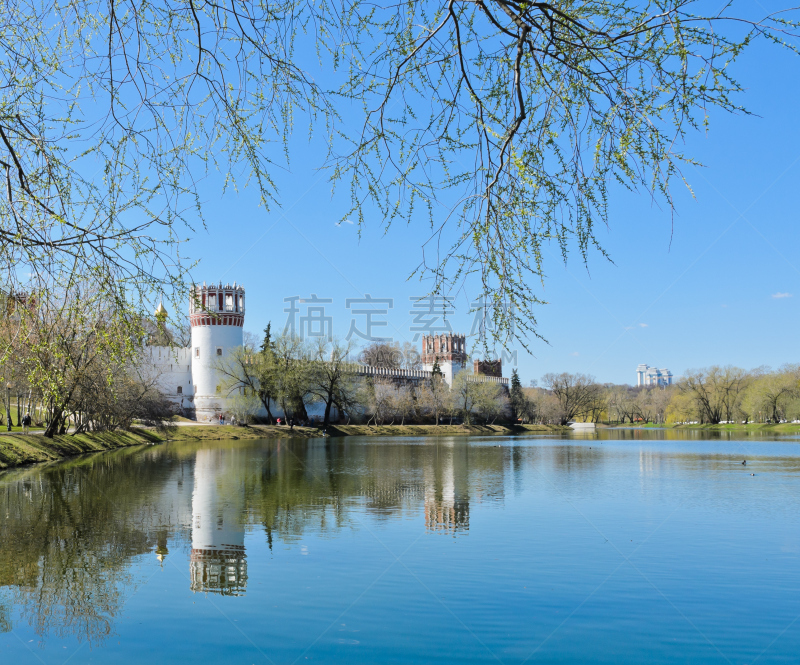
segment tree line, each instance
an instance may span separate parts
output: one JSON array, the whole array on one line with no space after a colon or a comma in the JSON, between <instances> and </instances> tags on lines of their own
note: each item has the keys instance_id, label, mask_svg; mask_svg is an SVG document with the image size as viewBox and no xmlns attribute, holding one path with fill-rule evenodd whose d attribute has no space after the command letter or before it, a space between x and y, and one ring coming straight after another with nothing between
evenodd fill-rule
<instances>
[{"instance_id":1,"label":"tree line","mask_svg":"<svg viewBox=\"0 0 800 665\"><path fill-rule=\"evenodd\" d=\"M732 366L715 366L687 371L674 385L633 387L628 385L598 384L593 377L582 374L547 374L541 379L542 386L522 389L520 417L529 422L564 424L570 421L624 423L696 423L705 424L762 422L773 423L800 420L800 365L786 364L775 370L765 367L748 370Z\"/></svg>"},{"instance_id":2,"label":"tree line","mask_svg":"<svg viewBox=\"0 0 800 665\"><path fill-rule=\"evenodd\" d=\"M347 422L384 424L521 422L564 425L573 420L616 423L665 422L776 422L800 419L800 365L785 365L775 370L764 367L748 370L731 366L715 366L686 372L675 385L662 388L601 384L587 374L547 373L538 385L523 387L515 369L509 387L476 379L469 368L460 371L449 386L436 364L431 378L414 382L359 375L359 364L392 369L420 369L420 353L410 344L373 344L359 351L351 342L321 338L305 340L286 334L274 336L269 325L260 339L245 333L245 344L219 360L220 393L229 398L230 410L241 422L253 421L261 412L273 423L278 412L299 422L308 420L307 406L323 404L322 426L329 425L335 412ZM187 330L167 326L164 321L131 316L127 309L94 290L90 282L77 282L67 288L5 296L0 305L0 378L4 405L0 413L0 423L7 424L27 412L49 437L59 433L125 429L140 421L164 425L176 411L159 386L159 376L142 351L148 346L184 347L187 342Z\"/></svg>"},{"instance_id":3,"label":"tree line","mask_svg":"<svg viewBox=\"0 0 800 665\"><path fill-rule=\"evenodd\" d=\"M468 368L458 372L451 387L445 380L440 368L435 363L431 378L416 382L362 376L358 373L362 364L387 369L420 369L420 354L410 345L374 343L359 352L351 342L318 337L305 341L292 334L273 336L269 324L260 343L248 335L244 345L220 360L216 368L221 378L220 393L229 398L229 411L242 422L251 422L262 409L270 423L278 412L301 423L308 420L307 407L320 403L323 408L322 424L325 428L331 423L334 410L349 423L395 424L440 422L489 423L508 420L512 413L511 401L507 392L500 384L478 380Z\"/></svg>"}]
</instances>

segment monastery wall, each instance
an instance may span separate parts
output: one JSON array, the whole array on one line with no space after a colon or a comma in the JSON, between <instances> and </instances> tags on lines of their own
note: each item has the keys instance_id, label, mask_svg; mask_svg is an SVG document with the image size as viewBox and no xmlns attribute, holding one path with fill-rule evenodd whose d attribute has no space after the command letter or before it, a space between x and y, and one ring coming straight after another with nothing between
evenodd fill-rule
<instances>
[{"instance_id":1,"label":"monastery wall","mask_svg":"<svg viewBox=\"0 0 800 665\"><path fill-rule=\"evenodd\" d=\"M193 392L192 373L190 349L158 346L152 346L144 348L143 364L149 371L153 372L161 391L178 406L185 408L191 407Z\"/></svg>"},{"instance_id":2,"label":"monastery wall","mask_svg":"<svg viewBox=\"0 0 800 665\"><path fill-rule=\"evenodd\" d=\"M189 318L191 325L191 344L188 348L146 347L144 351L144 366L152 371L160 389L186 416L201 421L214 421L222 414L228 416L229 394L218 368L243 344L243 327L245 312L245 290L241 284L208 284L193 287L189 308ZM416 385L431 379L434 368L437 364L446 382L451 386L456 375L463 370L468 360L466 338L463 334L448 333L441 335L424 335L422 342L422 370L380 368L358 364L354 366L356 374L366 380L388 380L400 385ZM501 364L497 360L489 369L476 362L476 373L470 377L470 381L498 383L507 390L509 379L502 377ZM314 403L305 406L308 416L318 421L324 415L324 404ZM161 303L155 313L156 319L163 324L169 316ZM285 417L278 404L271 406L272 417ZM264 418L268 415L263 407L256 416ZM330 416L335 420L339 415L334 408Z\"/></svg>"}]
</instances>

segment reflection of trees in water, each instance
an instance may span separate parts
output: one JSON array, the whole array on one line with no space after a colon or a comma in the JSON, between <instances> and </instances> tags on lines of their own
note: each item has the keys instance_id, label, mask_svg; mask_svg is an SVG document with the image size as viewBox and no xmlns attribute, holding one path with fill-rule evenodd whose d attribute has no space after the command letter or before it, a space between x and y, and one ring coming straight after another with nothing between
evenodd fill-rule
<instances>
[{"instance_id":1,"label":"reflection of trees in water","mask_svg":"<svg viewBox=\"0 0 800 665\"><path fill-rule=\"evenodd\" d=\"M363 445L351 442L282 442L272 445L264 455L259 474L248 475L246 498L250 518L264 526L269 543L276 534L285 540L296 539L308 530L334 531L350 524L349 511L354 506L363 507L373 518L384 519L415 513L423 506L425 523L431 528L454 529L468 527L471 485L477 497L497 498L503 494L503 474L508 462L502 448L469 446L464 440L443 439L426 445L411 445L382 442L378 445Z\"/></svg>"},{"instance_id":2,"label":"reflection of trees in water","mask_svg":"<svg viewBox=\"0 0 800 665\"><path fill-rule=\"evenodd\" d=\"M136 583L129 571L132 558L148 552L162 560L177 549L188 549L192 523L192 503L198 456L210 446L200 442L119 451L5 475L0 488L0 587L6 587L14 609L41 638L72 635L96 645L113 632L113 621ZM204 509L209 518L240 534L247 527L263 528L268 542L276 538L291 542L309 531L334 533L342 528L359 526L352 511L367 512L374 520L417 514L428 528L455 533L468 528L470 502L502 498L504 472L512 466L508 448L469 445L463 440L445 438L419 445L383 442L378 445L352 441L236 441L216 444L212 458L214 496ZM196 565L192 582L199 590L228 589L230 580L223 584L227 559L219 570ZM240 573L232 585L241 593L247 580L243 552L236 562ZM0 629L10 629L11 609L0 602Z\"/></svg>"},{"instance_id":3,"label":"reflection of trees in water","mask_svg":"<svg viewBox=\"0 0 800 665\"><path fill-rule=\"evenodd\" d=\"M128 570L131 557L152 550L154 539L146 527L149 500L161 479L156 469L162 464L157 458L139 455L134 451L119 451L123 454L102 455L61 464L13 476L0 485L0 500L5 518L0 523L0 585L13 589L13 602L20 614L40 637L73 635L94 644L102 642L112 631L114 617L120 610L125 596L135 584Z\"/></svg>"},{"instance_id":4,"label":"reflection of trees in water","mask_svg":"<svg viewBox=\"0 0 800 665\"><path fill-rule=\"evenodd\" d=\"M0 633L10 632L12 630L11 613L11 607L10 602L6 601L0 600Z\"/></svg>"},{"instance_id":5,"label":"reflection of trees in water","mask_svg":"<svg viewBox=\"0 0 800 665\"><path fill-rule=\"evenodd\" d=\"M343 528L358 528L362 512L379 521L410 515L431 531L458 535L470 528L470 513L478 502L503 503L508 479L514 491L559 478L575 488L593 488L588 475L625 452L604 450L600 447L550 439L542 446L488 439L480 443L444 437L423 442L328 440L202 442L123 450L50 466L13 472L1 477L0 498L0 631L10 631L12 618L19 614L42 637L71 635L97 644L113 631L113 622L136 581L129 572L132 557L146 553L164 559L177 549L187 551L194 535L198 550L217 549L211 555L203 551L187 564L194 589L223 593L243 593L247 578L243 536L247 528L262 530L270 545L276 537L288 543L309 532L333 534ZM680 448L668 453L635 444L640 491L656 497L669 486L658 481L675 467L687 481L731 468L731 461L713 450L705 453ZM712 439L695 432L614 430L599 433L597 438L621 440ZM727 510L710 482L687 483L687 505L715 503L718 510ZM798 473L797 458L772 456L757 463L783 473ZM208 499L193 505L201 458L206 458ZM192 533L194 507L204 523L219 527L208 543ZM795 504L781 497L779 484L765 486L761 492L775 492L775 505L787 509Z\"/></svg>"}]
</instances>

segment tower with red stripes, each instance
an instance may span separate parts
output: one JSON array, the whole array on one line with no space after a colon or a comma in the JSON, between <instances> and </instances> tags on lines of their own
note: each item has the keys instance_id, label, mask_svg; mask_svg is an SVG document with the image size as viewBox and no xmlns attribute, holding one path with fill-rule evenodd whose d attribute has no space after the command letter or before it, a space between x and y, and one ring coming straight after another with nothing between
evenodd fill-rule
<instances>
[{"instance_id":1,"label":"tower with red stripes","mask_svg":"<svg viewBox=\"0 0 800 665\"><path fill-rule=\"evenodd\" d=\"M193 287L190 305L191 345L191 358L194 404L197 420L205 420L225 411L226 398L230 396L224 384L223 376L218 369L228 360L232 351L243 344L243 326L245 311L245 291L243 285L221 283L208 285L204 282L202 286Z\"/></svg>"}]
</instances>

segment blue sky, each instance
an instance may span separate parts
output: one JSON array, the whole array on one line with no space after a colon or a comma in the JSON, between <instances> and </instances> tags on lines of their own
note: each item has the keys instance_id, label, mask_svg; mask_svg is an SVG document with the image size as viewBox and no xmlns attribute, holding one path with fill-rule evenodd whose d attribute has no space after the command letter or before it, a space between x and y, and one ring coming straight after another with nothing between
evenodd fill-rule
<instances>
[{"instance_id":1,"label":"blue sky","mask_svg":"<svg viewBox=\"0 0 800 665\"><path fill-rule=\"evenodd\" d=\"M555 247L549 254L542 297L550 303L538 309L538 330L548 343L531 339L532 356L517 348L519 373L525 383L552 371L586 372L603 382L634 383L637 363L670 368L676 376L687 369L722 363L749 367L799 362L798 335L800 296L798 246L798 196L800 180L800 57L759 44L743 57L734 71L747 90L741 101L758 117L713 115L709 134L691 135L684 150L706 164L704 169L688 168L685 173L697 197L678 190L676 215L652 205L647 196L619 192L612 201L610 227L597 233L614 264L594 253L587 268L575 252L564 267ZM345 191L332 195L326 172L315 170L320 161L319 145L308 143L300 130L291 142L292 167L276 174L281 204L266 212L251 189L219 198L211 188L206 204L208 231L197 231L184 251L202 262L192 275L199 281L236 281L246 286L248 301L245 329L258 333L270 321L279 329L286 321L284 298L295 296L333 299L326 307L336 335L346 336L353 316L345 306L347 298L393 298L385 327L373 329L373 334L411 341L411 298L425 295L426 285L406 280L421 259L421 246L430 233L424 221L383 231L379 218L369 222L360 239L354 224L336 224L349 206ZM459 295L451 322L453 330L468 333L474 316L468 313L468 294ZM365 317L355 318L363 330Z\"/></svg>"}]
</instances>

